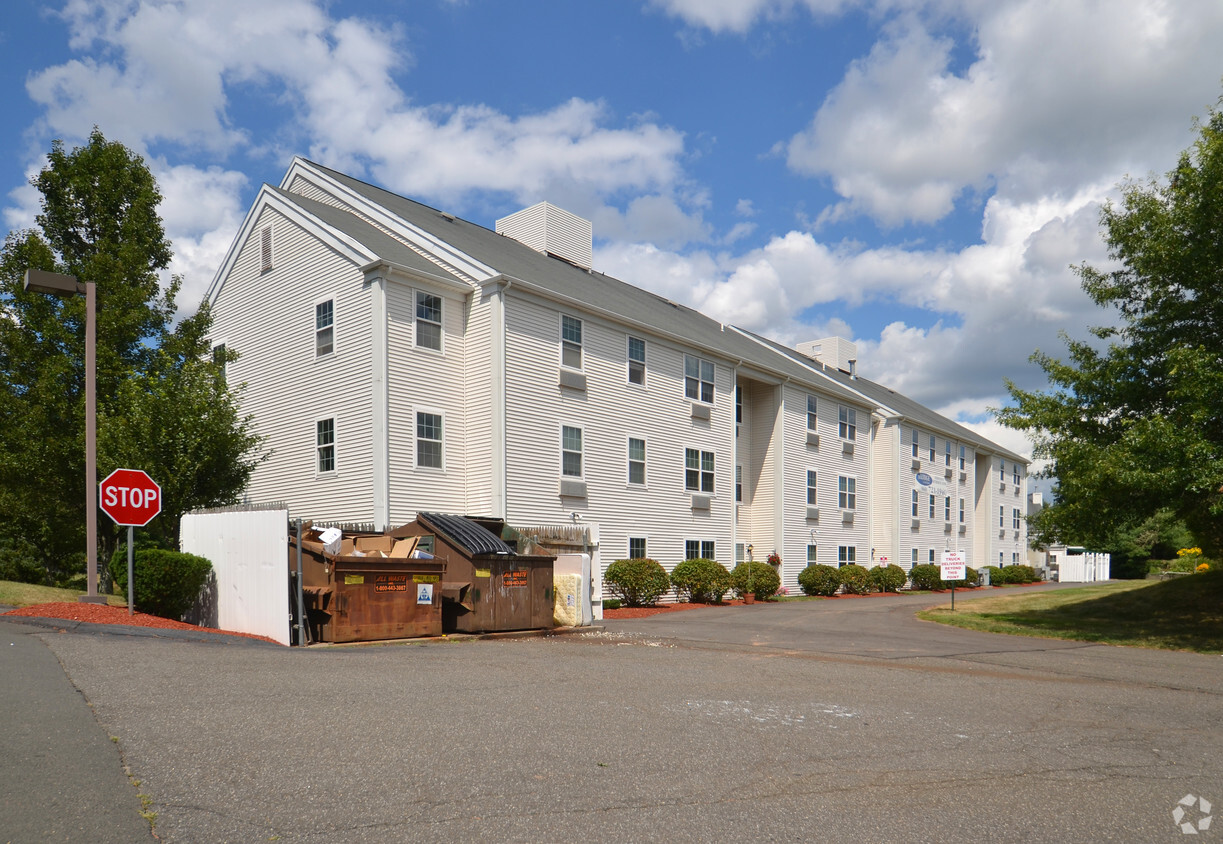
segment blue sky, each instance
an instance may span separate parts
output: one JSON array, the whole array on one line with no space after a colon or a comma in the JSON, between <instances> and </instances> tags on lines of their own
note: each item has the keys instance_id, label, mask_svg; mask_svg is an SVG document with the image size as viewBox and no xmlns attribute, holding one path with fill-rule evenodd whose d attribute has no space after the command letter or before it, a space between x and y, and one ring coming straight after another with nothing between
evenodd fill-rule
<instances>
[{"instance_id":1,"label":"blue sky","mask_svg":"<svg viewBox=\"0 0 1223 844\"><path fill-rule=\"evenodd\" d=\"M1223 88L1223 5L1214 0L657 0L507 3L499 0L174 0L9 0L0 28L0 69L6 119L0 131L0 207L8 230L31 225L39 197L28 185L55 137L77 145L94 126L146 157L166 197L162 209L190 309L203 293L261 183L277 183L297 153L484 225L543 198L594 221L596 268L787 343L843 335L858 343L860 371L1026 453L1023 436L997 428L986 409L1005 403L1004 377L1033 388L1044 381L1027 360L1033 349L1060 352L1059 331L1076 336L1111 317L1088 303L1069 265L1107 261L1098 230L1099 209L1124 178L1164 174L1194 138L1192 120L1214 106Z\"/></svg>"}]
</instances>

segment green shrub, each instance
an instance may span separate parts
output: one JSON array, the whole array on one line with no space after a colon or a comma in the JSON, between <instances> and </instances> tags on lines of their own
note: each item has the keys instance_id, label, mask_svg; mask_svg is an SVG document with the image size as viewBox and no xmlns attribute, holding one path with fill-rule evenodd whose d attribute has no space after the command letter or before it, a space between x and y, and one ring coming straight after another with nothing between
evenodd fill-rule
<instances>
[{"instance_id":1,"label":"green shrub","mask_svg":"<svg viewBox=\"0 0 1223 844\"><path fill-rule=\"evenodd\" d=\"M1011 571L1012 582L1017 583L1032 583L1039 581L1039 575L1033 567L1028 565L1012 565L1005 567Z\"/></svg>"},{"instance_id":2,"label":"green shrub","mask_svg":"<svg viewBox=\"0 0 1223 844\"><path fill-rule=\"evenodd\" d=\"M210 560L194 555L170 550L137 548L134 553L133 567L135 576L134 601L136 610L153 615L178 620L194 605L212 570ZM127 558L124 546L110 560L110 572L121 595L127 593Z\"/></svg>"},{"instance_id":3,"label":"green shrub","mask_svg":"<svg viewBox=\"0 0 1223 844\"><path fill-rule=\"evenodd\" d=\"M927 591L941 588L942 584L940 567L933 564L923 564L913 566L909 573L910 578L914 589Z\"/></svg>"},{"instance_id":4,"label":"green shrub","mask_svg":"<svg viewBox=\"0 0 1223 844\"><path fill-rule=\"evenodd\" d=\"M730 574L732 589L741 596L751 593L758 600L764 600L775 595L780 587L780 577L773 567L764 563L756 562L746 562L738 564Z\"/></svg>"},{"instance_id":5,"label":"green shrub","mask_svg":"<svg viewBox=\"0 0 1223 844\"><path fill-rule=\"evenodd\" d=\"M670 578L661 564L654 560L645 558L616 560L608 568L604 576L604 582L614 594L621 598L626 607L639 607L653 604L670 589Z\"/></svg>"},{"instance_id":6,"label":"green shrub","mask_svg":"<svg viewBox=\"0 0 1223 844\"><path fill-rule=\"evenodd\" d=\"M840 581L845 593L859 595L869 593L869 577L867 569L857 564L846 564L837 570Z\"/></svg>"},{"instance_id":7,"label":"green shrub","mask_svg":"<svg viewBox=\"0 0 1223 844\"><path fill-rule=\"evenodd\" d=\"M681 597L687 596L688 600L695 603L720 603L731 587L730 574L723 565L713 560L698 558L686 560L677 565L671 574L671 583Z\"/></svg>"},{"instance_id":8,"label":"green shrub","mask_svg":"<svg viewBox=\"0 0 1223 844\"><path fill-rule=\"evenodd\" d=\"M896 592L907 582L907 575L901 567L895 564L890 564L886 566L877 566L868 570L868 583L871 589L881 592Z\"/></svg>"},{"instance_id":9,"label":"green shrub","mask_svg":"<svg viewBox=\"0 0 1223 844\"><path fill-rule=\"evenodd\" d=\"M831 566L819 564L810 564L798 576L799 585L805 594L813 596L831 596L836 592L841 583L839 574L837 569Z\"/></svg>"},{"instance_id":10,"label":"green shrub","mask_svg":"<svg viewBox=\"0 0 1223 844\"><path fill-rule=\"evenodd\" d=\"M604 598L602 602L602 606L604 610L613 610L621 608L621 602L619 599L611 598Z\"/></svg>"}]
</instances>

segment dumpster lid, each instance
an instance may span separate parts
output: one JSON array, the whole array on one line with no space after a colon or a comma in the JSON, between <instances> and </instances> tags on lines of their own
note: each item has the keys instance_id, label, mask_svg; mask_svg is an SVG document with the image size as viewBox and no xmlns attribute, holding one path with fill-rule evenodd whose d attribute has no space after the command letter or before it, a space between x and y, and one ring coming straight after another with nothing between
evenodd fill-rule
<instances>
[{"instance_id":1,"label":"dumpster lid","mask_svg":"<svg viewBox=\"0 0 1223 844\"><path fill-rule=\"evenodd\" d=\"M419 512L416 517L473 556L483 554L515 556L515 551L497 536L474 520L465 517L443 514Z\"/></svg>"}]
</instances>

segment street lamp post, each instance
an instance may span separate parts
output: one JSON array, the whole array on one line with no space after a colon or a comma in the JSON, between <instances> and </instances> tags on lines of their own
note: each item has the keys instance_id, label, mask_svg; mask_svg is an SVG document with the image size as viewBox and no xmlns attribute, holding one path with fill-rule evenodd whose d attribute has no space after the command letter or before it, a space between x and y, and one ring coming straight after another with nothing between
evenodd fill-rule
<instances>
[{"instance_id":1,"label":"street lamp post","mask_svg":"<svg viewBox=\"0 0 1223 844\"><path fill-rule=\"evenodd\" d=\"M78 599L83 602L103 604L107 600L97 592L97 533L96 422L96 291L94 282L81 282L73 276L27 268L24 279L24 289L67 298L84 294L86 301L85 369L86 373L86 480L87 556L87 594Z\"/></svg>"}]
</instances>

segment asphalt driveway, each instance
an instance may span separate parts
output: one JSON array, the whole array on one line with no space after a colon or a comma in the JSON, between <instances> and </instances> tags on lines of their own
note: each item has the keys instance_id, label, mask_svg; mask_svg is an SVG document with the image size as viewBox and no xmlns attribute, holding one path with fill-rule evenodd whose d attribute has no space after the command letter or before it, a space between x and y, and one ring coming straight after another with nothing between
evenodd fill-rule
<instances>
[{"instance_id":1,"label":"asphalt driveway","mask_svg":"<svg viewBox=\"0 0 1223 844\"><path fill-rule=\"evenodd\" d=\"M172 841L591 841L1185 841L1172 813L1185 796L1223 805L1223 663L1216 657L979 634L915 621L918 596L685 611L552 638L296 650L96 633L33 633L57 658L150 800L159 837ZM1196 801L1180 817L1195 824L1205 817Z\"/></svg>"}]
</instances>

